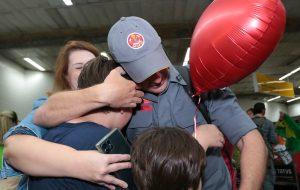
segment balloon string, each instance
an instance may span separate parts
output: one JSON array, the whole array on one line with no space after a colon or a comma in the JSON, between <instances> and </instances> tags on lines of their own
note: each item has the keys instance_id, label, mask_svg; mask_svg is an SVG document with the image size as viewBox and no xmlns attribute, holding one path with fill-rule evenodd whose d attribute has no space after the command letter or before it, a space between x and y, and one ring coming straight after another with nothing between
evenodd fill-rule
<instances>
[{"instance_id":1,"label":"balloon string","mask_svg":"<svg viewBox=\"0 0 300 190\"><path fill-rule=\"evenodd\" d=\"M197 112L199 111L198 106L199 106L201 101L201 97L199 96L198 102L196 106L195 107L195 111L193 119L194 121L194 137L197 138L196 130L197 128ZM192 95L192 98L196 97L194 96L196 95Z\"/></svg>"}]
</instances>

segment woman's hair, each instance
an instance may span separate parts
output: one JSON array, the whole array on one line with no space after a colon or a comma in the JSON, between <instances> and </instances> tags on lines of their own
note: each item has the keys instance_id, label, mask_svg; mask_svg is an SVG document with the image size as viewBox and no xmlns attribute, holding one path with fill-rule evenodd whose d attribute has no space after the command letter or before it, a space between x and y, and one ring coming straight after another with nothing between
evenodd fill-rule
<instances>
[{"instance_id":1,"label":"woman's hair","mask_svg":"<svg viewBox=\"0 0 300 190\"><path fill-rule=\"evenodd\" d=\"M95 46L88 42L82 41L68 41L65 46L61 48L56 61L55 75L54 80L54 84L52 92L48 94L53 94L53 93L65 90L69 90L71 89L69 83L66 78L67 72L68 72L69 56L72 51L79 50L85 50L89 51L95 55L96 57L99 55L99 51Z\"/></svg>"},{"instance_id":2,"label":"woman's hair","mask_svg":"<svg viewBox=\"0 0 300 190\"><path fill-rule=\"evenodd\" d=\"M105 79L113 69L114 69L119 66L116 62L104 56L99 56L87 62L84 66L78 78L78 89L86 88L104 82Z\"/></svg>"},{"instance_id":3,"label":"woman's hair","mask_svg":"<svg viewBox=\"0 0 300 190\"><path fill-rule=\"evenodd\" d=\"M197 140L185 131L175 127L158 128L154 127L141 134L134 142L132 148L131 157L133 168L133 174L135 183L139 190L163 190L167 189L178 190L189 190L187 189L197 190L202 176L205 163L205 152Z\"/></svg>"},{"instance_id":4,"label":"woman's hair","mask_svg":"<svg viewBox=\"0 0 300 190\"><path fill-rule=\"evenodd\" d=\"M3 144L3 135L8 131L10 127L17 125L18 121L18 120L16 112L12 111L4 111L0 113L0 129L1 127L0 134L0 144Z\"/></svg>"},{"instance_id":5,"label":"woman's hair","mask_svg":"<svg viewBox=\"0 0 300 190\"><path fill-rule=\"evenodd\" d=\"M246 111L248 112L252 112L253 114L254 110L253 108L250 108Z\"/></svg>"}]
</instances>

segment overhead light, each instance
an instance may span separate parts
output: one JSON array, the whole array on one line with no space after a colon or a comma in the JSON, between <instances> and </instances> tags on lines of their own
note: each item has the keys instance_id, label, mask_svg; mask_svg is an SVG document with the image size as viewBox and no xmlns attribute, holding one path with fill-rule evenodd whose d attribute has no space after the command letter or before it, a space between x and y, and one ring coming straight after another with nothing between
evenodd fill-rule
<instances>
[{"instance_id":1,"label":"overhead light","mask_svg":"<svg viewBox=\"0 0 300 190\"><path fill-rule=\"evenodd\" d=\"M300 89L300 86L297 87Z\"/></svg>"},{"instance_id":2,"label":"overhead light","mask_svg":"<svg viewBox=\"0 0 300 190\"><path fill-rule=\"evenodd\" d=\"M300 97L298 97L293 99L287 100L288 103L298 100L300 100Z\"/></svg>"},{"instance_id":3,"label":"overhead light","mask_svg":"<svg viewBox=\"0 0 300 190\"><path fill-rule=\"evenodd\" d=\"M284 89L276 89L270 91L275 92L289 91L293 90L295 88L288 88Z\"/></svg>"},{"instance_id":4,"label":"overhead light","mask_svg":"<svg viewBox=\"0 0 300 190\"><path fill-rule=\"evenodd\" d=\"M269 82L266 82L256 83L260 85L268 84L272 84L285 83L285 81L267 81Z\"/></svg>"},{"instance_id":5,"label":"overhead light","mask_svg":"<svg viewBox=\"0 0 300 190\"><path fill-rule=\"evenodd\" d=\"M45 71L45 68L44 68L31 59L29 58L24 58L24 60L36 68L41 71Z\"/></svg>"},{"instance_id":6,"label":"overhead light","mask_svg":"<svg viewBox=\"0 0 300 190\"><path fill-rule=\"evenodd\" d=\"M183 66L187 66L189 61L190 51L190 47L188 47L186 52L183 64Z\"/></svg>"},{"instance_id":7,"label":"overhead light","mask_svg":"<svg viewBox=\"0 0 300 190\"><path fill-rule=\"evenodd\" d=\"M300 67L298 67L298 68L281 77L280 76L279 80L282 80L294 74L299 71L300 71Z\"/></svg>"},{"instance_id":8,"label":"overhead light","mask_svg":"<svg viewBox=\"0 0 300 190\"><path fill-rule=\"evenodd\" d=\"M71 0L64 0L62 1L66 4L64 5L70 6L74 5L73 4Z\"/></svg>"},{"instance_id":9,"label":"overhead light","mask_svg":"<svg viewBox=\"0 0 300 190\"><path fill-rule=\"evenodd\" d=\"M270 102L275 100L281 98L281 96L277 96L273 98L267 100L267 102Z\"/></svg>"}]
</instances>

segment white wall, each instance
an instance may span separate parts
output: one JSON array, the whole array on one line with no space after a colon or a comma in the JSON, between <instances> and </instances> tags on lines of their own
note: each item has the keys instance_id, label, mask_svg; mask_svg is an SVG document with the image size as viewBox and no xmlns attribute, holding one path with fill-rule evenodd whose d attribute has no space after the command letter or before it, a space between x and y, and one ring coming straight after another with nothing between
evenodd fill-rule
<instances>
[{"instance_id":1,"label":"white wall","mask_svg":"<svg viewBox=\"0 0 300 190\"><path fill-rule=\"evenodd\" d=\"M22 108L23 102L22 100L25 93L23 90L24 78L24 69L15 65L14 63L8 61L1 57L0 58L0 111L7 110L15 110L19 115L21 112L19 108Z\"/></svg>"},{"instance_id":2,"label":"white wall","mask_svg":"<svg viewBox=\"0 0 300 190\"><path fill-rule=\"evenodd\" d=\"M273 102L267 102L269 103L265 103L266 107L266 114L265 116L273 122L277 122L279 118L279 112L281 111L285 113L288 113L289 115L288 110L288 106L284 104Z\"/></svg>"},{"instance_id":3,"label":"white wall","mask_svg":"<svg viewBox=\"0 0 300 190\"><path fill-rule=\"evenodd\" d=\"M16 111L21 120L25 115L31 111L33 101L39 97L46 94L47 91L51 90L53 81L53 76L51 73L34 71L25 70L12 62L0 56L0 111L7 110L12 110Z\"/></svg>"},{"instance_id":4,"label":"white wall","mask_svg":"<svg viewBox=\"0 0 300 190\"><path fill-rule=\"evenodd\" d=\"M295 116L300 116L300 102L298 102L300 101L296 102L293 104L289 105L288 109L289 113L289 115L294 117Z\"/></svg>"},{"instance_id":5,"label":"white wall","mask_svg":"<svg viewBox=\"0 0 300 190\"><path fill-rule=\"evenodd\" d=\"M286 113L288 113L288 107L284 104L279 103L275 102L267 102L269 103L265 103L266 108L266 112L265 117L274 122L278 121L279 116L279 112L282 111ZM255 103L260 102L259 100L253 100L249 98L238 98L238 102L240 105L245 111L250 108L254 106Z\"/></svg>"}]
</instances>

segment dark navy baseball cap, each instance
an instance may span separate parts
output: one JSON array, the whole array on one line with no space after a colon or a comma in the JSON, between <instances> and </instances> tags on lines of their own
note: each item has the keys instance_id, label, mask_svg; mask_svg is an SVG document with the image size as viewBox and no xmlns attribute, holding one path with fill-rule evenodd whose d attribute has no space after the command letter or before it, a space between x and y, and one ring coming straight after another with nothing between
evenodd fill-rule
<instances>
[{"instance_id":1,"label":"dark navy baseball cap","mask_svg":"<svg viewBox=\"0 0 300 190\"><path fill-rule=\"evenodd\" d=\"M163 48L161 43L161 39L153 27L145 20L141 18L132 16L130 17L123 17L117 22L113 25L109 32L108 37L108 46L111 53L113 57L124 69L133 80L137 83L141 83L152 75L161 70L170 67L171 64Z\"/></svg>"}]
</instances>

